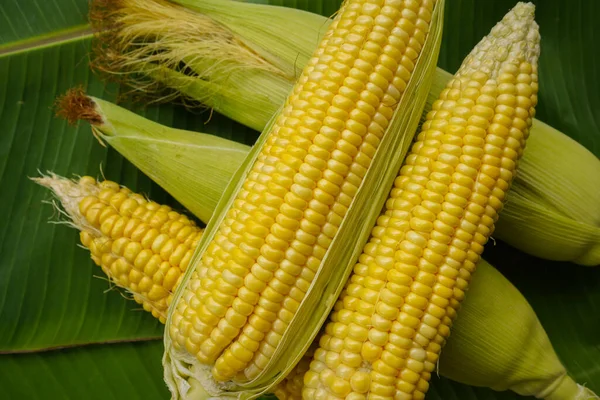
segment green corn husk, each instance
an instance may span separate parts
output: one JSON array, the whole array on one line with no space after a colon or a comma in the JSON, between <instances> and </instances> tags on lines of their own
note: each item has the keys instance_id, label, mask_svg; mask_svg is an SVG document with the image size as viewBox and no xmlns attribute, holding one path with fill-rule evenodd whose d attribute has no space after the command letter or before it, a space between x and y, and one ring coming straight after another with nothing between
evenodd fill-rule
<instances>
[{"instance_id":1,"label":"green corn husk","mask_svg":"<svg viewBox=\"0 0 600 400\"><path fill-rule=\"evenodd\" d=\"M592 392L573 381L556 355L548 338L532 308L514 286L501 274L482 259L468 293L440 359L440 374L456 381L474 386L492 387L496 390L512 390L518 393L553 400L585 400L598 398ZM231 141L204 134L176 130L156 124L108 102L92 97L82 100L77 92L79 102L92 105L69 116L80 117L92 124L94 135L130 155L146 173L154 171L153 180L157 175L162 185L182 204L195 203L193 213L203 221L208 222L207 214L211 216L234 171L232 165L241 165L250 148ZM154 146L156 136L174 142L173 149L182 150L188 173L185 185L175 184L182 174L173 168L158 147ZM140 146L149 148L150 157L135 157L135 149ZM219 170L217 179L204 171ZM200 390L199 382L193 381L191 390ZM138 132L132 127L145 127ZM198 202L198 194L202 194L202 200ZM127 127L123 131L114 127Z\"/></svg>"},{"instance_id":2,"label":"green corn husk","mask_svg":"<svg viewBox=\"0 0 600 400\"><path fill-rule=\"evenodd\" d=\"M580 400L599 399L592 391L576 383L567 373L555 352L548 337L534 311L520 292L499 272L484 260L481 260L456 320L453 325L451 334L441 354L439 368L440 374L453 380L473 386L489 387L498 391L511 390L521 395L550 400Z\"/></svg>"},{"instance_id":3,"label":"green corn husk","mask_svg":"<svg viewBox=\"0 0 600 400\"><path fill-rule=\"evenodd\" d=\"M236 34L215 20L204 15L162 0L93 0L90 5L90 22L96 33L94 57L91 66L101 72L129 85L134 93L158 101L169 101L182 97L208 106L228 115L236 115L236 120L261 132L268 121L280 107L296 79L296 74L301 71L320 39L317 31L313 33L314 43L303 40L300 35L281 37L266 36L265 42L277 51L288 51L284 57L278 57ZM293 19L298 32L304 32L323 18L310 13L279 7L268 7L286 16L286 21ZM197 3L205 6L204 11L218 10L218 14L227 19L231 4L244 8L254 5L234 2L209 1ZM254 27L265 13L244 12L245 22ZM261 37L262 31L245 29L243 34L253 37ZM296 41L301 48L308 49L302 56L292 52ZM296 71L291 54L301 63ZM239 30L248 24L239 24ZM268 19L277 17L267 14Z\"/></svg>"},{"instance_id":4,"label":"green corn husk","mask_svg":"<svg viewBox=\"0 0 600 400\"><path fill-rule=\"evenodd\" d=\"M210 17L222 24L234 33L240 40L279 70L280 74L286 77L293 83L299 75L326 31L329 25L330 20L319 15L293 8L249 3L217 0L171 0L172 2ZM265 26L265 21L269 21L269 26Z\"/></svg>"},{"instance_id":5,"label":"green corn husk","mask_svg":"<svg viewBox=\"0 0 600 400\"><path fill-rule=\"evenodd\" d=\"M275 350L268 364L255 379L244 381L216 382L211 373L212 365L201 364L195 356L173 345L169 334L172 316L200 259L219 228L268 138L275 119L271 120L225 190L198 246L182 281L174 295L167 319L164 338L165 350L163 361L165 380L174 399L253 399L271 390L285 377L306 351L318 333L341 291L363 246L367 239L409 147L418 124L433 78L441 41L444 0L437 0L432 14L430 28L410 78L375 154L360 186L312 281L310 287Z\"/></svg>"},{"instance_id":6,"label":"green corn husk","mask_svg":"<svg viewBox=\"0 0 600 400\"><path fill-rule=\"evenodd\" d=\"M290 8L243 3L227 0L176 0L175 2L188 8L169 6L174 9L186 10L189 23L198 25L200 33L191 42L186 35L187 50L195 60L204 60L193 68L196 75L169 68L175 63L139 58L125 44L131 39L132 31L149 36L144 29L135 30L123 16L136 14L134 8L126 6L140 0L120 0L113 3L120 12L113 12L107 20L122 18L110 25L122 27L109 30L112 35L98 34L97 39L104 49L111 49L110 55L121 54L126 61L107 63L105 53L98 55L95 64L106 72L112 72L121 76L139 76L143 65L148 69L161 70L152 76L164 85L235 120L260 131L283 102L294 81L292 73L301 70L329 23L327 18ZM497 226L494 236L534 256L557 261L569 261L584 265L594 266L600 264L600 204L596 201L600 196L600 160L576 142L542 122L534 120L529 141L516 178ZM207 27L216 25L236 40L227 42L227 51L214 52L202 51ZM452 75L438 68L426 110L430 107ZM181 42L183 37L164 15L169 13L165 10L162 15L154 14L145 17L163 21L160 32L170 32L170 42ZM249 48L261 57L240 57L232 61L230 53L246 54ZM119 46L114 46L113 35L120 38ZM155 33L159 46L160 33ZM211 23L207 22L207 16L215 20ZM162 62L162 69L156 66Z\"/></svg>"},{"instance_id":7,"label":"green corn husk","mask_svg":"<svg viewBox=\"0 0 600 400\"><path fill-rule=\"evenodd\" d=\"M72 123L80 119L90 122L93 134L102 144L107 143L115 149L180 202L185 207L204 222L209 220L221 195L235 172L242 163L249 151L248 146L216 136L170 128L144 118L132 112L106 101L84 95L81 89L72 89L64 96L58 100L58 115L65 117ZM203 178L202 183L190 182L190 177L197 176L200 170Z\"/></svg>"}]
</instances>

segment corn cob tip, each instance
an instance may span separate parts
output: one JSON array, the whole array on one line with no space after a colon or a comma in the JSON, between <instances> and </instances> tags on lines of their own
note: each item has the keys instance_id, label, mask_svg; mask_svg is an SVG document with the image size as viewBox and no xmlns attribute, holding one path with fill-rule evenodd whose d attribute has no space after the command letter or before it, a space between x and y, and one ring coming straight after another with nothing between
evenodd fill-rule
<instances>
[{"instance_id":1,"label":"corn cob tip","mask_svg":"<svg viewBox=\"0 0 600 400\"><path fill-rule=\"evenodd\" d=\"M95 195L100 191L94 178L87 176L82 177L77 180L65 178L49 171L48 174L40 177L29 178L40 185L50 189L60 204L53 202L52 203L60 214L68 218L63 222L82 231L94 232L98 231L86 221L85 217L81 214L79 206L80 201L87 196Z\"/></svg>"},{"instance_id":2,"label":"corn cob tip","mask_svg":"<svg viewBox=\"0 0 600 400\"><path fill-rule=\"evenodd\" d=\"M96 110L96 106L92 98L86 95L82 87L77 87L69 89L66 94L56 99L56 115L67 120L70 125L75 125L79 119L87 121L93 125L98 125L103 124L103 120L101 116Z\"/></svg>"},{"instance_id":3,"label":"corn cob tip","mask_svg":"<svg viewBox=\"0 0 600 400\"><path fill-rule=\"evenodd\" d=\"M518 44L515 51L517 52L521 51L525 54L524 59L532 64L537 63L540 51L540 40L539 27L535 20L535 5L530 2L526 3L520 2L503 18L502 22L511 27L514 31L513 35L517 36L524 32L525 36L524 40Z\"/></svg>"},{"instance_id":4,"label":"corn cob tip","mask_svg":"<svg viewBox=\"0 0 600 400\"><path fill-rule=\"evenodd\" d=\"M600 396L599 396L590 389L586 387L583 385L577 385L580 391L576 400L589 400L600 399Z\"/></svg>"},{"instance_id":5,"label":"corn cob tip","mask_svg":"<svg viewBox=\"0 0 600 400\"><path fill-rule=\"evenodd\" d=\"M134 300L161 322L165 324L167 310L173 294L184 273L203 232L189 217L172 210L169 206L156 204L140 194L109 180L99 181L88 175L72 180L50 173L32 180L52 190L60 203L52 202L58 211L69 219L61 222L79 230L81 244L90 251L92 260L103 270L110 282L126 290Z\"/></svg>"},{"instance_id":6,"label":"corn cob tip","mask_svg":"<svg viewBox=\"0 0 600 400\"><path fill-rule=\"evenodd\" d=\"M477 71L487 74L487 78L495 80L512 65L519 68L521 63L525 62L530 64L529 68L537 74L537 64L540 53L540 40L539 27L535 21L535 6L531 3L524 3L520 2L508 12L476 46L470 54L466 57L457 74L459 76L468 76Z\"/></svg>"}]
</instances>

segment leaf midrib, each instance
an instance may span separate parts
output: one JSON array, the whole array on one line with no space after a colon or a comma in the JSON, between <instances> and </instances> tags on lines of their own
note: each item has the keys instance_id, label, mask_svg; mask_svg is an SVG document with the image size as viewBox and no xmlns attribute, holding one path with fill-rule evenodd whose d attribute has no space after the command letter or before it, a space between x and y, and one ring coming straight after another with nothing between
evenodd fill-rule
<instances>
[{"instance_id":1,"label":"leaf midrib","mask_svg":"<svg viewBox=\"0 0 600 400\"><path fill-rule=\"evenodd\" d=\"M77 26L67 29L51 33L9 43L4 44L0 44L0 58L6 57L25 52L43 49L49 47L56 46L75 41L84 40L91 38L93 34L92 28L87 24Z\"/></svg>"},{"instance_id":2,"label":"leaf midrib","mask_svg":"<svg viewBox=\"0 0 600 400\"><path fill-rule=\"evenodd\" d=\"M27 354L46 352L60 350L76 348L99 345L109 345L130 343L147 342L161 340L163 339L162 335L160 336L139 337L123 339L105 340L94 341L78 343L58 345L54 346L31 348L22 349L0 350L0 356L4 355Z\"/></svg>"}]
</instances>

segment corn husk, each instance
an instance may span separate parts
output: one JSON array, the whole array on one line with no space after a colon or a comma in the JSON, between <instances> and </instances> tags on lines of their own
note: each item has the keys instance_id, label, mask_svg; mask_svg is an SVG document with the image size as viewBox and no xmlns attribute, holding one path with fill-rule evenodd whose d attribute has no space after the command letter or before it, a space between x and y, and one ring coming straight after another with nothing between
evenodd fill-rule
<instances>
[{"instance_id":1,"label":"corn husk","mask_svg":"<svg viewBox=\"0 0 600 400\"><path fill-rule=\"evenodd\" d=\"M205 222L209 220L220 197L231 178L243 161L248 152L248 146L216 136L170 128L144 118L132 112L101 99L84 95L80 89L74 89L58 100L58 114L66 118L73 123L79 119L89 121L92 131L101 144L107 143L115 149L169 193L191 212ZM197 181L189 178L199 174L202 174L202 182Z\"/></svg>"},{"instance_id":2,"label":"corn husk","mask_svg":"<svg viewBox=\"0 0 600 400\"><path fill-rule=\"evenodd\" d=\"M441 374L453 380L474 386L484 386L499 391L511 390L521 395L550 400L580 400L599 399L592 391L577 383L571 378L558 358L548 337L534 311L520 292L503 275L484 260L481 260L457 319L453 324L452 333L442 352L439 368Z\"/></svg>"},{"instance_id":3,"label":"corn husk","mask_svg":"<svg viewBox=\"0 0 600 400\"><path fill-rule=\"evenodd\" d=\"M152 76L161 83L235 120L260 131L283 102L293 83L291 76L302 68L330 23L327 18L290 8L244 3L227 0L176 0L185 7L190 24L197 24L199 31L210 25L206 20L207 15L236 40L227 42L229 51L244 54L251 48L260 58L239 57L233 73L224 67L230 59L221 52L210 53L185 49L197 59L205 59L205 69L201 80L168 67L169 63ZM578 143L538 120L534 120L528 145L506 205L498 222L494 236L529 254L550 260L567 261L593 266L600 264L600 204L596 201L600 196L600 160ZM450 78L450 74L438 68L427 105L428 110ZM136 70L130 66L140 64L131 62L128 68L112 65L112 72L122 74ZM170 37L173 42L185 37L174 28ZM199 34L193 46L202 49L203 36ZM156 13L150 17L164 21L165 30L170 24ZM116 54L123 50L104 41ZM128 4L140 0L118 0L117 4ZM101 60L95 64L102 65Z\"/></svg>"},{"instance_id":4,"label":"corn husk","mask_svg":"<svg viewBox=\"0 0 600 400\"><path fill-rule=\"evenodd\" d=\"M163 0L92 0L90 7L90 21L96 33L95 50L91 66L105 75L128 84L132 90L130 94L139 95L152 101L167 101L191 99L228 115L235 112L237 121L260 131L284 101L296 78L292 61L288 57L283 59L239 36L213 18ZM279 51L284 47L294 48L293 42L297 41L308 49L304 57L299 56L300 66L297 71L301 71L319 41L318 33L314 32L314 43L306 44L296 36L287 41L269 36L268 45ZM252 6L230 1L208 1L201 3L204 11L216 10L226 18L229 7L234 4L241 7ZM291 16L305 33L320 16L295 10ZM261 16L261 12L245 14L249 23L256 24ZM252 29L245 29L243 33L254 37ZM276 7L287 15L286 8Z\"/></svg>"},{"instance_id":5,"label":"corn husk","mask_svg":"<svg viewBox=\"0 0 600 400\"><path fill-rule=\"evenodd\" d=\"M304 299L265 369L254 379L248 382L216 382L212 377L211 366L199 364L195 356L173 347L169 334L165 335L165 354L163 361L166 382L174 399L206 399L210 398L253 399L270 390L285 377L309 347L334 304L365 242L385 200L389 189L408 149L417 126L433 77L441 40L444 0L436 3L429 32L412 75L379 146L361 185L349 209L322 262ZM216 232L266 140L270 131L270 122L225 191L199 245L183 280L176 293L172 304L177 304L196 265ZM166 332L170 331L171 316L175 307L171 307L167 321Z\"/></svg>"},{"instance_id":6,"label":"corn husk","mask_svg":"<svg viewBox=\"0 0 600 400\"><path fill-rule=\"evenodd\" d=\"M277 69L279 74L288 78L293 84L310 58L314 50L329 26L330 20L319 15L294 8L248 3L238 1L208 0L171 0L175 3L212 18L234 33L243 43L255 51ZM244 14L244 18L239 17Z\"/></svg>"}]
</instances>

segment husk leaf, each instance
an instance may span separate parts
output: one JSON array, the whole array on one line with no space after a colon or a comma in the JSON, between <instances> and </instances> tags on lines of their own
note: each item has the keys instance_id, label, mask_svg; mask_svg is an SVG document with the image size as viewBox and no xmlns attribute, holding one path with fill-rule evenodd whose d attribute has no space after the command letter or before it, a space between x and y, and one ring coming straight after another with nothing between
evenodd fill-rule
<instances>
[{"instance_id":1,"label":"husk leaf","mask_svg":"<svg viewBox=\"0 0 600 400\"><path fill-rule=\"evenodd\" d=\"M179 201L189 210L205 222L209 220L220 196L248 152L248 147L239 143L211 135L170 128L144 118L132 112L101 99L84 95L80 89L73 89L58 101L58 113L73 122L79 119L89 120L93 132L100 142L109 144ZM200 175L203 179L189 179Z\"/></svg>"},{"instance_id":2,"label":"husk leaf","mask_svg":"<svg viewBox=\"0 0 600 400\"><path fill-rule=\"evenodd\" d=\"M519 291L499 272L483 260L478 263L478 271L474 276L465 300L452 329L452 333L442 352L439 365L441 374L453 380L474 386L485 386L499 391L510 390L522 395L554 400L571 400L580 399L580 389L567 372L557 356L548 337L534 311Z\"/></svg>"},{"instance_id":3,"label":"husk leaf","mask_svg":"<svg viewBox=\"0 0 600 400\"><path fill-rule=\"evenodd\" d=\"M189 8L187 17L198 20L199 28L216 25L205 21L208 16L219 22L218 27L230 33L218 35L232 52L244 54L250 49L255 50L259 57L239 57L234 68L225 67L232 58L220 52L210 54L196 50L194 75L185 74L166 65L147 67L147 76L247 126L260 130L283 102L292 87L290 71L300 71L330 23L327 18L295 9L222 0L176 0L179 4ZM596 201L600 196L600 160L577 142L540 121L534 120L526 150L503 212L498 222L494 236L531 255L558 261L570 261L583 265L600 265L600 204ZM452 75L438 68L426 106L426 112ZM139 0L120 0L123 4Z\"/></svg>"},{"instance_id":4,"label":"husk leaf","mask_svg":"<svg viewBox=\"0 0 600 400\"><path fill-rule=\"evenodd\" d=\"M300 74L329 26L330 20L320 15L293 8L249 3L236 1L210 0L173 0L173 2L211 17L228 28L235 34L248 46L253 49L282 73L292 84Z\"/></svg>"},{"instance_id":5,"label":"husk leaf","mask_svg":"<svg viewBox=\"0 0 600 400\"><path fill-rule=\"evenodd\" d=\"M227 89L247 85L239 100L248 110L237 116L239 121L258 130L263 128L265 122L283 102L295 79L295 75L288 75L274 63L277 57L250 44L212 18L181 6L161 0L92 0L90 7L90 22L95 31L95 44L91 67L112 79L128 84L134 94L141 95L151 101L165 101L193 99L195 104L201 103L218 109L227 107L227 99L238 96L235 90ZM258 124L255 114L262 118L262 123ZM273 103L268 100L277 95L277 101ZM257 97L257 103L245 100ZM267 115L261 115L264 109L270 110ZM201 85L202 81L212 85Z\"/></svg>"},{"instance_id":6,"label":"husk leaf","mask_svg":"<svg viewBox=\"0 0 600 400\"><path fill-rule=\"evenodd\" d=\"M431 28L411 78L367 173L315 277L306 295L269 363L258 377L248 383L237 383L217 384L212 377L209 366L203 366L192 356L173 347L169 335L165 335L165 355L163 359L165 378L174 399L204 399L213 398L252 399L268 391L282 379L300 359L312 342L334 304L365 242L385 200L389 189L408 149L417 126L433 77L441 39L444 0L437 2L432 18ZM268 125L244 163L234 176L222 197L190 264L185 276L174 297L173 304L177 304L185 286L202 254L211 240L235 197L267 137L269 130ZM167 320L166 332L169 332L173 307ZM202 387L189 384L196 379Z\"/></svg>"},{"instance_id":7,"label":"husk leaf","mask_svg":"<svg viewBox=\"0 0 600 400\"><path fill-rule=\"evenodd\" d=\"M191 98L220 113L229 117L234 116L236 121L255 130L262 131L266 122L274 115L285 99L291 89L292 85L279 76L262 70L253 69L237 70L230 72L226 81L198 79L166 67L159 66L147 71L147 76L168 87L175 88L184 96Z\"/></svg>"}]
</instances>

